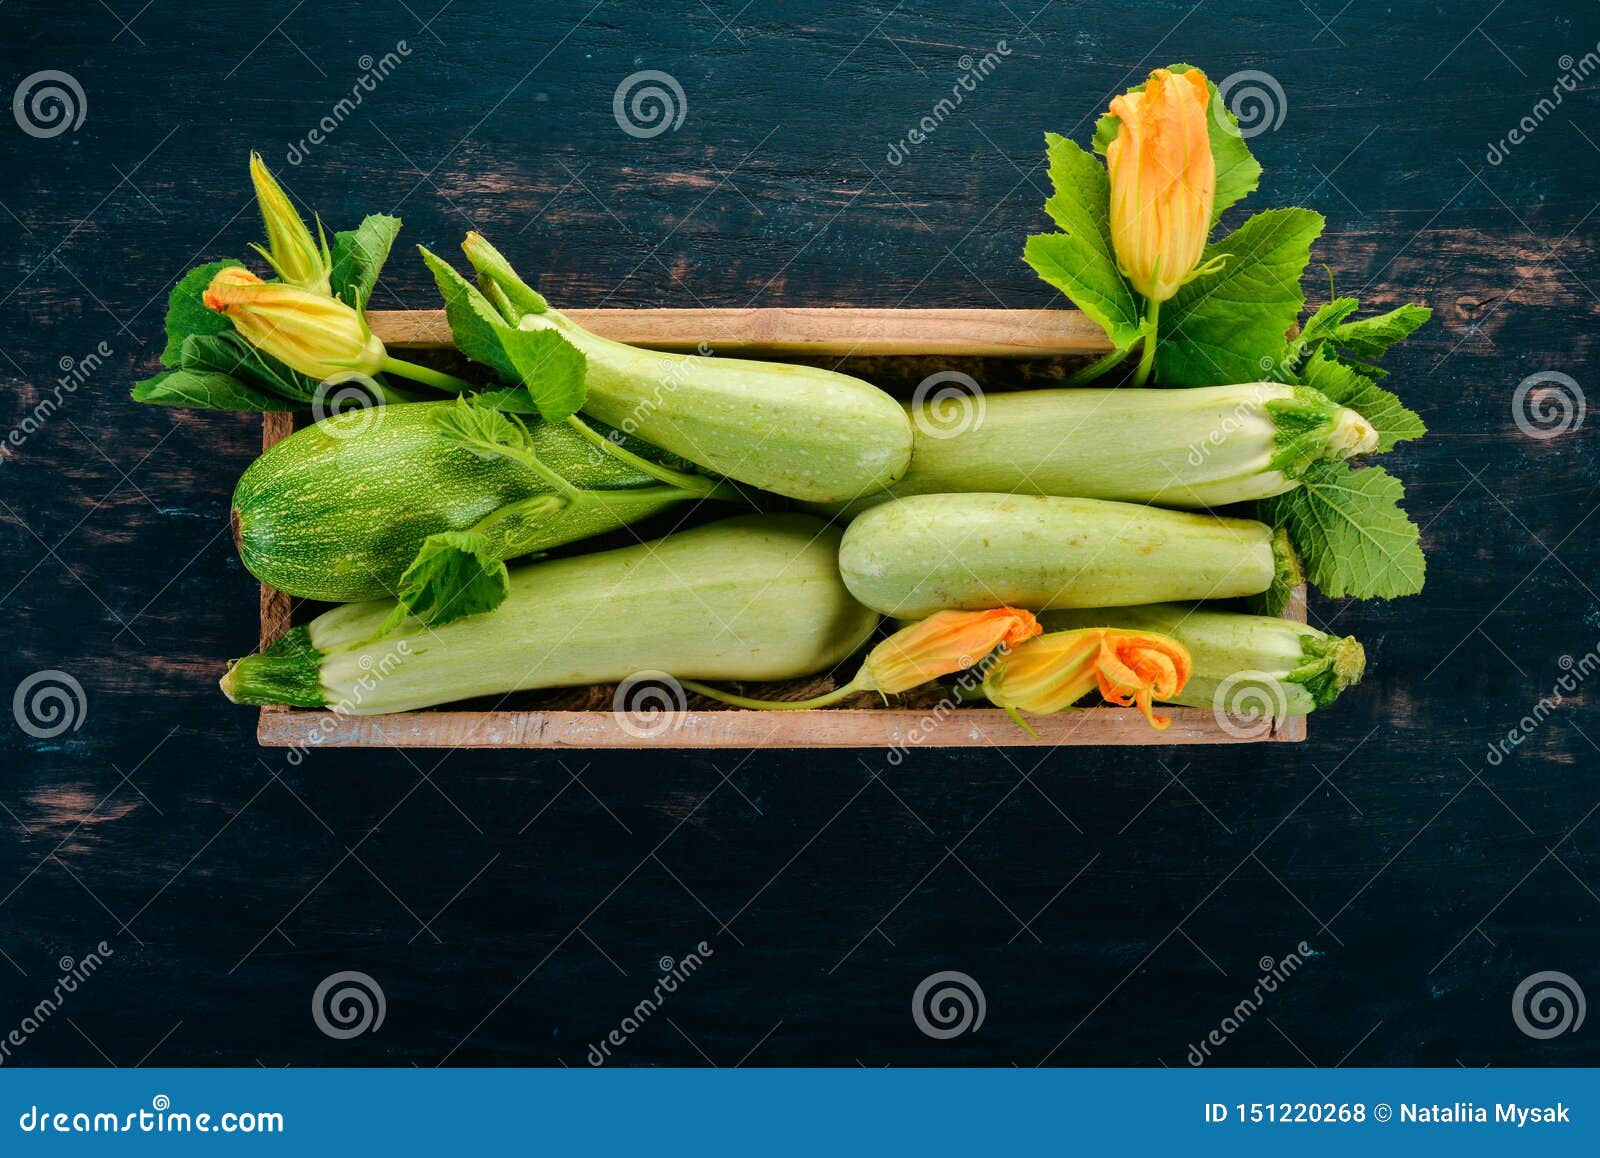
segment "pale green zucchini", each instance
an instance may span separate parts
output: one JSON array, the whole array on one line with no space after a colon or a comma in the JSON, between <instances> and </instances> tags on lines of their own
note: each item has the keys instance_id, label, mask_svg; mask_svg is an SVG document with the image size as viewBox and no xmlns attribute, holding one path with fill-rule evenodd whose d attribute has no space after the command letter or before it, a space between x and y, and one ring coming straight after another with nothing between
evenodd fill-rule
<instances>
[{"instance_id":1,"label":"pale green zucchini","mask_svg":"<svg viewBox=\"0 0 1600 1158\"><path fill-rule=\"evenodd\" d=\"M1365 650L1355 637L1336 637L1310 626L1285 619L1218 610L1186 604L1153 605L1048 611L1039 617L1047 632L1098 627L1154 632L1175 638L1189 650L1194 665L1185 689L1169 702L1233 712L1248 708L1276 716L1301 716L1333 702L1345 688L1360 681L1365 669Z\"/></svg>"},{"instance_id":2,"label":"pale green zucchini","mask_svg":"<svg viewBox=\"0 0 1600 1158\"><path fill-rule=\"evenodd\" d=\"M914 619L944 608L969 609L1014 606L1030 609L1101 606L1255 595L1293 583L1295 565L1285 539L1257 521L1088 499L984 493L914 496L885 503L861 514L845 529L839 564L847 587L861 602L887 615Z\"/></svg>"},{"instance_id":3,"label":"pale green zucchini","mask_svg":"<svg viewBox=\"0 0 1600 1158\"><path fill-rule=\"evenodd\" d=\"M552 308L522 281L504 258L474 232L462 246L502 312L524 330L554 330L587 357L584 412L713 472L794 499L820 503L845 502L889 485L905 471L912 452L912 426L902 407L890 396L864 380L821 368L697 354L680 354L633 347L595 335Z\"/></svg>"},{"instance_id":4,"label":"pale green zucchini","mask_svg":"<svg viewBox=\"0 0 1600 1158\"><path fill-rule=\"evenodd\" d=\"M296 432L261 455L243 474L233 496L232 515L237 545L245 567L261 582L293 596L331 602L354 602L392 595L423 541L435 533L483 528L495 558L508 559L592 536L656 514L688 496L595 449L570 427L533 422L528 429L540 460L580 488L617 493L618 501L549 511L527 501L551 495L551 486L525 467L506 458L485 458L442 441L430 417L453 402L401 404L340 414ZM661 452L629 439L625 447L660 459Z\"/></svg>"},{"instance_id":5,"label":"pale green zucchini","mask_svg":"<svg viewBox=\"0 0 1600 1158\"><path fill-rule=\"evenodd\" d=\"M847 517L892 498L928 493L991 492L1053 495L1151 503L1170 507L1207 508L1273 496L1297 488L1300 471L1315 461L1346 458L1375 448L1377 432L1362 416L1307 387L1258 382L1195 389L1067 388L996 393L963 407L959 424L948 423L937 398L909 407L917 435L910 466L900 479L880 493L828 508Z\"/></svg>"},{"instance_id":6,"label":"pale green zucchini","mask_svg":"<svg viewBox=\"0 0 1600 1158\"><path fill-rule=\"evenodd\" d=\"M496 610L429 629L410 618L392 633L379 635L395 604L387 600L338 607L294 630L267 652L234 661L220 685L238 703L285 703L362 715L415 709L461 699L531 689L618 682L646 670L705 680L781 680L827 669L864 645L879 618L852 598L840 580L836 563L839 533L807 515L741 516L688 530L648 544L532 564L512 570L509 596Z\"/></svg>"}]
</instances>

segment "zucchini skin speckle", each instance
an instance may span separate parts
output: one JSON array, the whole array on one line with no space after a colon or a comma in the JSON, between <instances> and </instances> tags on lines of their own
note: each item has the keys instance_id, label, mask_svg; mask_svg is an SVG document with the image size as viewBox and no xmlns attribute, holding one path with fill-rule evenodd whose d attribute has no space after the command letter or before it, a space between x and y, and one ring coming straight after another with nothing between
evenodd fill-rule
<instances>
[{"instance_id":1,"label":"zucchini skin speckle","mask_svg":"<svg viewBox=\"0 0 1600 1158\"><path fill-rule=\"evenodd\" d=\"M444 445L429 422L430 413L452 402L399 404L337 416L298 431L263 454L242 476L233 495L231 518L241 561L259 581L295 597L332 602L355 602L390 596L425 537L438 532L466 530L505 505L549 492L550 488L526 468L505 459L482 459L465 449ZM663 497L656 480L597 451L566 426L530 422L529 429L541 460L583 489L641 490L640 503L566 510L534 526L512 519L497 529L496 553L504 559L580 540L658 513L678 500ZM624 440L625 447L654 460L664 458L661 451L635 440Z\"/></svg>"}]
</instances>

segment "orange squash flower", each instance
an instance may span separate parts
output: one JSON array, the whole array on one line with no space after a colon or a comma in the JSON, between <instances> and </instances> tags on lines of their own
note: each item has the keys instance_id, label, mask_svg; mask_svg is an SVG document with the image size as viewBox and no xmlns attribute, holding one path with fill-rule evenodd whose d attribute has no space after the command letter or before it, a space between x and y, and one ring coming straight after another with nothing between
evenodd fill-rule
<instances>
[{"instance_id":1,"label":"orange squash flower","mask_svg":"<svg viewBox=\"0 0 1600 1158\"><path fill-rule=\"evenodd\" d=\"M1120 270L1143 296L1156 304L1170 299L1191 275L1201 257L1211 223L1216 179L1208 132L1209 94L1205 74L1196 68L1179 74L1160 68L1151 73L1143 90L1124 94L1111 101L1110 112L1120 122L1116 137L1108 144L1105 156L1110 179L1110 221L1113 247Z\"/></svg>"},{"instance_id":2,"label":"orange squash flower","mask_svg":"<svg viewBox=\"0 0 1600 1158\"><path fill-rule=\"evenodd\" d=\"M337 299L279 283L266 283L241 266L219 270L202 296L205 306L230 318L241 335L252 345L302 373L318 379L355 374L374 375L384 368L387 360L386 350L354 309Z\"/></svg>"},{"instance_id":3,"label":"orange squash flower","mask_svg":"<svg viewBox=\"0 0 1600 1158\"><path fill-rule=\"evenodd\" d=\"M1014 647L1040 634L1043 629L1031 612L1010 607L979 611L944 610L896 632L872 649L855 684L860 689L870 679L870 686L886 695L895 694L978 663L1000 646Z\"/></svg>"},{"instance_id":4,"label":"orange squash flower","mask_svg":"<svg viewBox=\"0 0 1600 1158\"><path fill-rule=\"evenodd\" d=\"M1120 706L1135 706L1158 731L1170 725L1170 718L1153 714L1152 701L1175 697L1187 682L1193 665L1188 650L1174 639L1157 633L1094 628L1051 633L1027 642L992 667L985 678L984 691L990 701L1016 715L1019 710L1048 715L1068 708L1097 688L1104 699Z\"/></svg>"}]
</instances>

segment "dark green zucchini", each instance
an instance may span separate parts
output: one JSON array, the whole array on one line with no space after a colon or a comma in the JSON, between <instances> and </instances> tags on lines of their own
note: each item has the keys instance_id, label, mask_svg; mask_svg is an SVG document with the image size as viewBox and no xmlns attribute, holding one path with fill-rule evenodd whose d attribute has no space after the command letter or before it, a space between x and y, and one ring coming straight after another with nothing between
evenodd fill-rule
<instances>
[{"instance_id":1,"label":"dark green zucchini","mask_svg":"<svg viewBox=\"0 0 1600 1158\"><path fill-rule=\"evenodd\" d=\"M243 565L263 583L297 597L333 602L354 602L396 595L402 576L427 537L443 532L481 531L493 558L507 559L583 539L643 519L694 495L680 487L667 485L591 444L569 426L530 423L527 431L540 461L578 488L601 493L605 501L563 505L540 475L508 457L483 457L440 437L431 415L454 402L400 404L338 415L298 431L263 454L243 475L234 493L231 519ZM637 440L621 439L622 447L655 462L666 454Z\"/></svg>"}]
</instances>

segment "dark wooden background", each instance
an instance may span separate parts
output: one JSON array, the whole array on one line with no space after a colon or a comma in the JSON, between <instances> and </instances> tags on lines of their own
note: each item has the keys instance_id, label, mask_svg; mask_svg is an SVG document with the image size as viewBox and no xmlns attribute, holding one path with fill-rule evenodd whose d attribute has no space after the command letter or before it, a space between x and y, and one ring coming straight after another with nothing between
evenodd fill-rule
<instances>
[{"instance_id":1,"label":"dark wooden background","mask_svg":"<svg viewBox=\"0 0 1600 1158\"><path fill-rule=\"evenodd\" d=\"M81 128L46 140L0 124L0 422L12 430L50 394L66 360L110 350L90 380L0 463L0 693L44 668L68 671L87 693L82 727L46 742L0 718L0 1035L51 992L59 964L106 941L115 954L5 1064L575 1064L652 989L659 961L710 944L707 965L617 1053L617 1064L1184 1064L1186 1052L1251 993L1260 965L1308 942L1316 955L1217 1052L1218 1064L1574 1064L1600 1060L1600 1024L1542 1042L1518 1031L1509 1006L1521 978L1560 969L1600 998L1600 717L1588 688L1563 703L1498 767L1485 754L1598 641L1596 419L1555 439L1528 438L1513 421L1512 392L1527 375L1553 369L1596 387L1600 106L1591 74L1498 166L1485 155L1600 38L1600 10L1590 3L1044 3L494 2L51 3L13 0L0 9L3 94L39 69L70 72L88 100ZM1312 724L1308 744L1204 750L916 751L898 768L876 753L595 754L318 752L299 767L253 745L254 711L229 707L214 687L224 661L253 649L257 594L225 534L229 490L259 445L254 418L137 407L126 393L156 363L166 288L184 269L257 240L244 162L254 146L333 228L382 209L407 220L378 305L429 307L433 289L410 244L451 252L466 228L483 229L561 305L1062 306L1019 260L1024 234L1043 227L1042 131L1086 135L1109 95L1173 59L1275 77L1288 103L1281 127L1252 141L1268 175L1249 205L1306 204L1330 221L1315 258L1374 308L1423 299L1437 319L1394 357L1394 383L1434 432L1391 456L1430 554L1427 593L1391 604L1314 603L1313 614L1366 641L1370 678ZM921 1034L909 1008L918 982L947 968L975 977L988 1001L982 1029L947 1041ZM342 969L370 973L388 1000L382 1029L347 1041L323 1035L309 1009L317 983ZM688 98L682 128L644 141L621 133L610 108L619 81L642 68L672 73ZM1011 56L898 168L885 152L954 82L960 59L1007 40ZM410 55L301 165L284 156L400 40Z\"/></svg>"}]
</instances>

